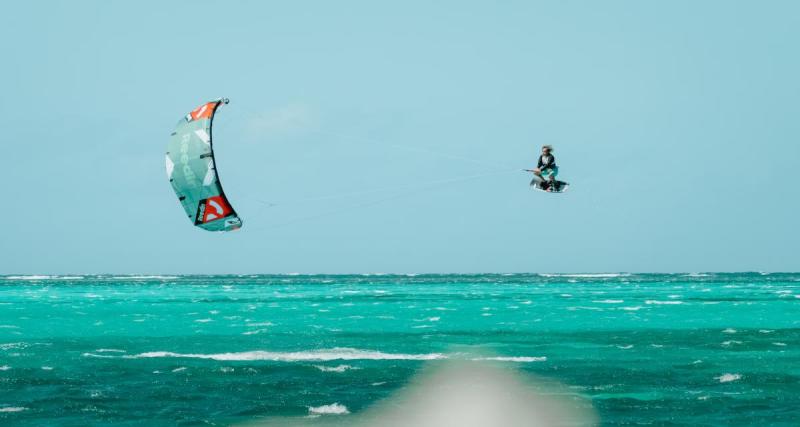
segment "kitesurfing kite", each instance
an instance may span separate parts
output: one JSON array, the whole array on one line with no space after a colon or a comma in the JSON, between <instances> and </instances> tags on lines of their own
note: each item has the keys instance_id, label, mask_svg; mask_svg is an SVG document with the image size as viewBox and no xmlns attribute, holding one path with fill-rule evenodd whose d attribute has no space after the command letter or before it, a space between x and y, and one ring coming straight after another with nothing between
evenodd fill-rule
<instances>
[{"instance_id":1,"label":"kitesurfing kite","mask_svg":"<svg viewBox=\"0 0 800 427\"><path fill-rule=\"evenodd\" d=\"M212 124L217 109L228 103L228 99L223 98L200 105L180 120L168 143L166 157L166 169L168 178L185 212L196 227L211 231L232 231L241 228L243 224L225 195L217 173L212 143Z\"/></svg>"}]
</instances>

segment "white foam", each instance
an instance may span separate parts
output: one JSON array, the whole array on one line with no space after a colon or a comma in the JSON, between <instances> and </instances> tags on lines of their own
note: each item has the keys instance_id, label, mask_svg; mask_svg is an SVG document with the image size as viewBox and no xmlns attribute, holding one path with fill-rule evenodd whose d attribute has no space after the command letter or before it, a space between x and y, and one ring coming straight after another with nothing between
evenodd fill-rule
<instances>
[{"instance_id":1,"label":"white foam","mask_svg":"<svg viewBox=\"0 0 800 427\"><path fill-rule=\"evenodd\" d=\"M643 307L641 306L629 306L625 307L619 307L619 309L629 311L637 311L641 309Z\"/></svg>"},{"instance_id":2,"label":"white foam","mask_svg":"<svg viewBox=\"0 0 800 427\"><path fill-rule=\"evenodd\" d=\"M147 279L156 280L160 279L165 280L178 279L179 276L155 275L132 275L128 276L114 276L110 279L117 280L149 280Z\"/></svg>"},{"instance_id":3,"label":"white foam","mask_svg":"<svg viewBox=\"0 0 800 427\"><path fill-rule=\"evenodd\" d=\"M317 407L308 407L309 414L314 415L340 415L349 414L347 407L338 403L334 403L332 404L319 406Z\"/></svg>"},{"instance_id":4,"label":"white foam","mask_svg":"<svg viewBox=\"0 0 800 427\"><path fill-rule=\"evenodd\" d=\"M257 323L247 323L246 326L251 327L259 327L270 326L274 326L274 324L270 322L259 322Z\"/></svg>"},{"instance_id":5,"label":"white foam","mask_svg":"<svg viewBox=\"0 0 800 427\"><path fill-rule=\"evenodd\" d=\"M179 367L174 369L170 372L172 372L174 373L183 371L187 369L186 367Z\"/></svg>"},{"instance_id":6,"label":"white foam","mask_svg":"<svg viewBox=\"0 0 800 427\"><path fill-rule=\"evenodd\" d=\"M289 352L253 351L230 353L216 353L212 354L192 353L180 353L164 351L147 352L134 355L124 355L116 357L130 359L153 358L183 358L208 359L222 361L266 361L289 362L314 361L320 362L338 360L430 360L447 359L446 355L438 353L419 354L386 353L378 351L364 350L349 348L335 348L331 349ZM97 355L89 353L83 353L87 357L114 357Z\"/></svg>"},{"instance_id":7,"label":"white foam","mask_svg":"<svg viewBox=\"0 0 800 427\"><path fill-rule=\"evenodd\" d=\"M102 353L126 353L126 350L114 349L108 349L103 348L95 350L95 352Z\"/></svg>"},{"instance_id":8,"label":"white foam","mask_svg":"<svg viewBox=\"0 0 800 427\"><path fill-rule=\"evenodd\" d=\"M11 369L11 367L7 365L3 365L1 366L0 367L0 371L6 371Z\"/></svg>"},{"instance_id":9,"label":"white foam","mask_svg":"<svg viewBox=\"0 0 800 427\"><path fill-rule=\"evenodd\" d=\"M44 370L52 370L55 368L48 366L42 366L41 369Z\"/></svg>"},{"instance_id":10,"label":"white foam","mask_svg":"<svg viewBox=\"0 0 800 427\"><path fill-rule=\"evenodd\" d=\"M522 356L512 357L505 357L500 356L496 357L492 357L474 358L470 360L477 361L492 361L513 362L524 363L539 362L543 362L547 361L547 357L543 356L537 357Z\"/></svg>"},{"instance_id":11,"label":"white foam","mask_svg":"<svg viewBox=\"0 0 800 427\"><path fill-rule=\"evenodd\" d=\"M617 304L624 303L624 300L614 299L606 299L604 300L599 300L593 301L594 303L611 304Z\"/></svg>"},{"instance_id":12,"label":"white foam","mask_svg":"<svg viewBox=\"0 0 800 427\"><path fill-rule=\"evenodd\" d=\"M787 346L787 344L782 342L773 342L772 344L776 346L780 346L783 347Z\"/></svg>"},{"instance_id":13,"label":"white foam","mask_svg":"<svg viewBox=\"0 0 800 427\"><path fill-rule=\"evenodd\" d=\"M193 322L195 322L202 323L206 323L214 321L212 320L214 319L206 318L204 319L198 319Z\"/></svg>"},{"instance_id":14,"label":"white foam","mask_svg":"<svg viewBox=\"0 0 800 427\"><path fill-rule=\"evenodd\" d=\"M723 341L722 344L724 346L730 346L734 344L742 344L742 341L734 340Z\"/></svg>"},{"instance_id":15,"label":"white foam","mask_svg":"<svg viewBox=\"0 0 800 427\"><path fill-rule=\"evenodd\" d=\"M577 278L608 278L627 277L631 275L628 273L592 273L570 274L561 274L543 273L538 275L542 277L554 277Z\"/></svg>"},{"instance_id":16,"label":"white foam","mask_svg":"<svg viewBox=\"0 0 800 427\"><path fill-rule=\"evenodd\" d=\"M0 344L0 350L12 350L23 349L29 347L29 344L24 342L11 342L13 343L8 343Z\"/></svg>"},{"instance_id":17,"label":"white foam","mask_svg":"<svg viewBox=\"0 0 800 427\"><path fill-rule=\"evenodd\" d=\"M651 305L679 305L684 303L681 301L668 301L650 300L646 300L645 303Z\"/></svg>"},{"instance_id":18,"label":"white foam","mask_svg":"<svg viewBox=\"0 0 800 427\"><path fill-rule=\"evenodd\" d=\"M0 412L5 413L19 412L27 410L29 408L23 407L2 407L1 409L0 407Z\"/></svg>"},{"instance_id":19,"label":"white foam","mask_svg":"<svg viewBox=\"0 0 800 427\"><path fill-rule=\"evenodd\" d=\"M322 365L315 365L313 366L323 372L329 372L342 373L348 370L353 369L359 369L353 367L349 365L340 365L333 367L326 366Z\"/></svg>"},{"instance_id":20,"label":"white foam","mask_svg":"<svg viewBox=\"0 0 800 427\"><path fill-rule=\"evenodd\" d=\"M616 346L617 348L625 350L633 348L634 346L635 345L623 345L622 346L618 345Z\"/></svg>"},{"instance_id":21,"label":"white foam","mask_svg":"<svg viewBox=\"0 0 800 427\"><path fill-rule=\"evenodd\" d=\"M728 334L734 334L738 332L734 329L732 328L728 328L724 330L721 332Z\"/></svg>"},{"instance_id":22,"label":"white foam","mask_svg":"<svg viewBox=\"0 0 800 427\"><path fill-rule=\"evenodd\" d=\"M736 374L726 373L718 377L715 377L715 379L718 379L720 383L723 383L736 381L742 378L741 374Z\"/></svg>"}]
</instances>

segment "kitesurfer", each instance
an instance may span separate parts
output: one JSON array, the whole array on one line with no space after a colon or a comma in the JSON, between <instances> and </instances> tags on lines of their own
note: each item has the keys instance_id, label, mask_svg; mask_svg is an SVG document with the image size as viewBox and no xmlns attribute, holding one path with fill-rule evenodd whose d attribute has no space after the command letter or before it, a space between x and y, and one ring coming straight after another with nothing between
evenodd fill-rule
<instances>
[{"instance_id":1,"label":"kitesurfer","mask_svg":"<svg viewBox=\"0 0 800 427\"><path fill-rule=\"evenodd\" d=\"M551 145L544 145L542 148L542 153L538 160L537 168L532 170L535 175L544 180L548 180L551 184L555 182L555 179L558 173L558 167L556 164L555 158L552 153L553 149Z\"/></svg>"}]
</instances>

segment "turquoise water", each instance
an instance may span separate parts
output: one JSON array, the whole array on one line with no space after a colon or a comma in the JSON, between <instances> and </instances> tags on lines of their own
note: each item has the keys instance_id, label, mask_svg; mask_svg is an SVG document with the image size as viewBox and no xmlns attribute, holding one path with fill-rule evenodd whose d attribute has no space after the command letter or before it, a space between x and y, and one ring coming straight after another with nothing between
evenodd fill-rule
<instances>
[{"instance_id":1,"label":"turquoise water","mask_svg":"<svg viewBox=\"0 0 800 427\"><path fill-rule=\"evenodd\" d=\"M540 275L156 276L95 276L69 277L0 276L0 425L223 425L270 415L303 416L333 402L346 407L350 417L402 388L422 366L442 360L496 359L500 365L556 381L591 402L603 425L646 424L745 424L798 425L800 414L800 274L749 274L681 275Z\"/></svg>"}]
</instances>

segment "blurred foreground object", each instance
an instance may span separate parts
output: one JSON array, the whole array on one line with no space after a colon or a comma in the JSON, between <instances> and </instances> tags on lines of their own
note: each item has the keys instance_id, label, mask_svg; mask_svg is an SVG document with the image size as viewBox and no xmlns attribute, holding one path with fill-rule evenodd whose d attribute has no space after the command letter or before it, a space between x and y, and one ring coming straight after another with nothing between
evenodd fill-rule
<instances>
[{"instance_id":1,"label":"blurred foreground object","mask_svg":"<svg viewBox=\"0 0 800 427\"><path fill-rule=\"evenodd\" d=\"M550 381L538 381L526 374L494 364L474 362L435 362L426 368L403 389L394 395L357 414L350 414L338 402L327 407L343 409L319 416L312 410L311 416L303 419L283 418L273 418L245 424L249 426L302 426L403 427L407 426L424 427L494 427L594 426L599 421L589 401Z\"/></svg>"}]
</instances>

